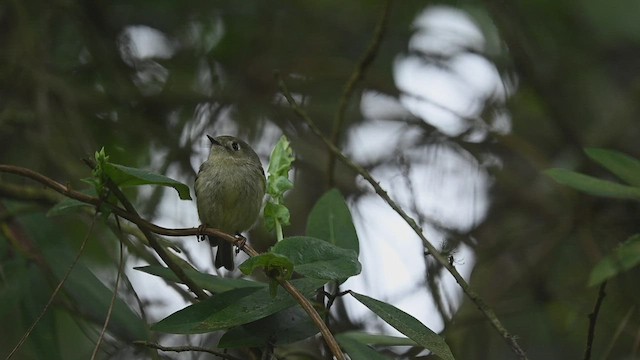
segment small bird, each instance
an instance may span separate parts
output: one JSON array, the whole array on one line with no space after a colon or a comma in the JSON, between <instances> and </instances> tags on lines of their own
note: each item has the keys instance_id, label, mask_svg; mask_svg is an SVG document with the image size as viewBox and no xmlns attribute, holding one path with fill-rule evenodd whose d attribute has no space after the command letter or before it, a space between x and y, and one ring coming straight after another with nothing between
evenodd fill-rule
<instances>
[{"instance_id":1,"label":"small bird","mask_svg":"<svg viewBox=\"0 0 640 360\"><path fill-rule=\"evenodd\" d=\"M210 153L207 160L201 165L195 180L195 192L197 200L197 207L200 220L204 226L212 227L231 234L239 234L243 231L250 229L256 221L261 208L266 186L265 174L258 156L252 148L245 142L232 136L221 136L213 137L206 135L211 143ZM216 268L224 267L229 270L234 269L233 246L225 240L209 237L210 246L218 246L215 262Z\"/></svg>"}]
</instances>

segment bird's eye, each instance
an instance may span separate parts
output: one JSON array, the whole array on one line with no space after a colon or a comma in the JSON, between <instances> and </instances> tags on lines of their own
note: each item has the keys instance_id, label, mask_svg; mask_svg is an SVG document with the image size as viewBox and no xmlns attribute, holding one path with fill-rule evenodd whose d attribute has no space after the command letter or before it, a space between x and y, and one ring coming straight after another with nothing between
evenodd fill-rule
<instances>
[{"instance_id":1,"label":"bird's eye","mask_svg":"<svg viewBox=\"0 0 640 360\"><path fill-rule=\"evenodd\" d=\"M234 151L238 151L240 150L240 146L237 142L233 142L232 141L231 146Z\"/></svg>"}]
</instances>

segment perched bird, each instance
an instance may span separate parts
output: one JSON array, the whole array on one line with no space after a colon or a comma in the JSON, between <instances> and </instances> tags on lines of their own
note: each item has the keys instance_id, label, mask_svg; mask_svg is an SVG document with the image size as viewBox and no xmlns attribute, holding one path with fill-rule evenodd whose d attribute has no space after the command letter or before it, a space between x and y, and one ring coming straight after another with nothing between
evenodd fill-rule
<instances>
[{"instance_id":1,"label":"perched bird","mask_svg":"<svg viewBox=\"0 0 640 360\"><path fill-rule=\"evenodd\" d=\"M232 136L222 136L212 137L207 135L211 143L210 153L207 160L201 165L195 180L195 192L197 200L197 207L200 220L204 226L212 227L231 234L239 234L243 231L250 229L256 221L261 208L266 186L266 181L263 169L259 158L253 149L245 142ZM218 248L215 260L216 268L224 267L229 270L234 269L233 246L225 240L209 237L210 245Z\"/></svg>"}]
</instances>

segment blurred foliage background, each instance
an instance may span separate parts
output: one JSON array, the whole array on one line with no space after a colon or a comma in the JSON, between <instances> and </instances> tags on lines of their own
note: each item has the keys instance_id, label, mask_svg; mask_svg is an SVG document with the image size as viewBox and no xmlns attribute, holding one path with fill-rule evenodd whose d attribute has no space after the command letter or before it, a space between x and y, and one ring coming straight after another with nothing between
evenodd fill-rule
<instances>
[{"instance_id":1,"label":"blurred foliage background","mask_svg":"<svg viewBox=\"0 0 640 360\"><path fill-rule=\"evenodd\" d=\"M638 202L593 198L554 184L540 172L550 167L563 167L610 179L610 175L585 158L583 147L611 148L640 159L640 2L635 0L533 1L526 2L484 1L429 2L408 0L392 2L381 44L347 108L344 125L336 133L337 144L355 154L351 134L360 127L386 120L412 132L408 139L401 133L376 144L378 137L359 137L381 154L363 165L373 171L395 171L395 177L404 177L416 160L415 151L445 149L473 158L488 175L488 206L471 227L449 226L416 207L410 213L442 234L444 250L465 244L473 249L472 287L492 306L531 358L580 358L584 352L589 315L598 291L585 285L590 271L603 256L640 228ZM295 189L287 196L293 219L290 233L303 233L307 213L315 201L333 182L353 204L372 191L360 184L356 176L338 163L333 180L327 174L327 150L282 101L273 73L277 69L322 130L330 136L344 87L368 46L386 4L371 0L306 2L294 1L69 1L7 0L0 2L0 163L24 166L80 189L89 172L81 160L104 145L114 162L154 170L191 184L206 148L204 135L229 130L253 143L264 160L280 132L288 135L297 154ZM0 173L0 219L2 223L0 257L0 354L7 354L47 302L53 288L71 262L89 226L90 216L45 217L46 210L59 198L27 180ZM105 225L97 224L81 261L59 297L16 357L22 359L84 359L90 356L111 296L118 260L118 240ZM398 85L400 60L410 57L423 66L434 66L453 77L461 76L454 64L467 55L482 59L499 78L502 88L475 98L473 110L449 113L464 129L456 133L444 131L404 101L408 97L431 101ZM640 358L640 297L637 268L610 282L596 329L595 358L627 359ZM458 359L505 359L515 357L470 301L465 299L460 307L440 307L446 339ZM149 298L137 295L126 283L120 289L121 299L100 356L104 358L145 358L153 355L130 344L134 339L158 340L144 325ZM455 35L424 50L411 44L424 30L415 20L433 9L463 16L479 29L482 41L468 42ZM139 192L136 203L144 216L152 220L161 216L162 189ZM442 270L425 256L424 286L436 298ZM365 327L343 307L334 314L334 329ZM145 247L133 240L126 243L128 257L158 263ZM363 104L367 93L392 102L394 111L368 111L375 99ZM251 241L264 250L273 237L257 229ZM431 91L438 84L427 77L420 80Z\"/></svg>"}]
</instances>

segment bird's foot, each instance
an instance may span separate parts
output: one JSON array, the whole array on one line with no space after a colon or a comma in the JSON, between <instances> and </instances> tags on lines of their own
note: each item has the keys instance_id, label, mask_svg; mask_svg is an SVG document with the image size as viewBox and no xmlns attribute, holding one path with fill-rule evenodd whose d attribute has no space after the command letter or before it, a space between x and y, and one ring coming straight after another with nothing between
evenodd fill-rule
<instances>
[{"instance_id":1,"label":"bird's foot","mask_svg":"<svg viewBox=\"0 0 640 360\"><path fill-rule=\"evenodd\" d=\"M236 233L235 238L235 240L233 244L237 247L236 252L237 255L241 250L243 250L245 245L247 241L245 237L238 233Z\"/></svg>"},{"instance_id":2,"label":"bird's foot","mask_svg":"<svg viewBox=\"0 0 640 360\"><path fill-rule=\"evenodd\" d=\"M198 241L204 241L207 237L207 235L203 234L203 233L207 227L207 225L205 224L201 224L203 225L198 226L197 231L199 232L196 234Z\"/></svg>"}]
</instances>

